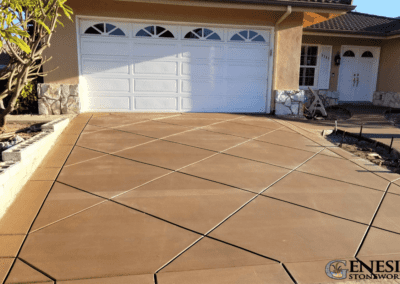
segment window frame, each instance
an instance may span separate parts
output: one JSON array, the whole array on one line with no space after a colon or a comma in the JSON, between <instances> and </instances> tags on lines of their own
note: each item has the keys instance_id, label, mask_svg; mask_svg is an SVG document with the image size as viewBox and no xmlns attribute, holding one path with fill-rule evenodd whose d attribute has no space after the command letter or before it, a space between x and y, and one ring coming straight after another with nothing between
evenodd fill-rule
<instances>
[{"instance_id":1,"label":"window frame","mask_svg":"<svg viewBox=\"0 0 400 284\"><path fill-rule=\"evenodd\" d=\"M128 36L126 32L120 27L116 24L108 21L104 21L102 22L98 22L94 24L92 24L83 31L83 36L87 36L106 37L121 37L127 38ZM91 28L100 33L98 34L85 33ZM111 25L115 27L109 32L106 32L106 25ZM119 30L124 34L122 35L112 35L111 33L116 32L115 31ZM98 25L102 23L104 30L103 32L95 26Z\"/></svg>"},{"instance_id":2,"label":"window frame","mask_svg":"<svg viewBox=\"0 0 400 284\"><path fill-rule=\"evenodd\" d=\"M317 62L316 66L314 66L300 65L299 70L299 76L298 80L300 80L300 68L314 68L315 71L314 76L314 85L310 86L302 86L301 87L299 83L299 89L302 90L308 90L308 87L309 87L314 90L318 89L318 82L320 69L320 65L321 59L320 61L321 55L321 44L302 44L302 48L303 46L305 47L314 46L318 48L317 53ZM300 53L300 58L301 56L301 51Z\"/></svg>"}]
</instances>

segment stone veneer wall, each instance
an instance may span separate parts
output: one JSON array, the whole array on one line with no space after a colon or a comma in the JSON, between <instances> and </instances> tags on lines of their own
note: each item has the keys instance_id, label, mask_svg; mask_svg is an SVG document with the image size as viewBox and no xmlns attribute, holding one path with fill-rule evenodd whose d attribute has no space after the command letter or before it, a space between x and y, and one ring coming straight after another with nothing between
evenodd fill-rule
<instances>
[{"instance_id":1,"label":"stone veneer wall","mask_svg":"<svg viewBox=\"0 0 400 284\"><path fill-rule=\"evenodd\" d=\"M394 92L374 92L373 99L373 105L390 107L395 108L400 108L400 93Z\"/></svg>"},{"instance_id":2,"label":"stone veneer wall","mask_svg":"<svg viewBox=\"0 0 400 284\"><path fill-rule=\"evenodd\" d=\"M79 98L78 85L58 84L38 84L38 94L39 114L46 115L73 114L78 114L80 109L79 106Z\"/></svg>"},{"instance_id":3,"label":"stone veneer wall","mask_svg":"<svg viewBox=\"0 0 400 284\"><path fill-rule=\"evenodd\" d=\"M317 93L321 99L325 107L333 106L338 104L339 97L340 93L337 91L319 90L315 90L313 91ZM305 94L306 98L305 101L305 105L307 108L310 107L311 103L313 102L314 98L310 90L305 90Z\"/></svg>"},{"instance_id":4,"label":"stone veneer wall","mask_svg":"<svg viewBox=\"0 0 400 284\"><path fill-rule=\"evenodd\" d=\"M285 116L289 115L290 116L303 117L303 108L305 99L305 95L303 90L277 90L275 94L275 115L280 116Z\"/></svg>"}]
</instances>

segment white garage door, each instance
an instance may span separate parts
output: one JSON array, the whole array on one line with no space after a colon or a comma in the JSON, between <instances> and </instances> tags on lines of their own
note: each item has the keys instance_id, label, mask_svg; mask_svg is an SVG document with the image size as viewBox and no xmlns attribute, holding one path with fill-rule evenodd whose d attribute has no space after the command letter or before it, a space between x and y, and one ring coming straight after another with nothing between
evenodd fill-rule
<instances>
[{"instance_id":1,"label":"white garage door","mask_svg":"<svg viewBox=\"0 0 400 284\"><path fill-rule=\"evenodd\" d=\"M269 93L268 88L270 31L199 27L155 25L120 22L80 20L80 77L81 89L85 93L82 105L84 110L93 111L152 111L235 112L265 112Z\"/></svg>"}]
</instances>

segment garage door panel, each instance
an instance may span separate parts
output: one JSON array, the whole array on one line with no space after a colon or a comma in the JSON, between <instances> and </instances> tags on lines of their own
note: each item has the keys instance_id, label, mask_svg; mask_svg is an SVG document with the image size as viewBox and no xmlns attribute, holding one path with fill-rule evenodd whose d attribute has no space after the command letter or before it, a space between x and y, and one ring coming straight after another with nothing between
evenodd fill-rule
<instances>
[{"instance_id":1,"label":"garage door panel","mask_svg":"<svg viewBox=\"0 0 400 284\"><path fill-rule=\"evenodd\" d=\"M200 96L209 95L215 95L220 94L220 95L225 92L225 82L222 80L205 80L201 81L189 80L182 80L182 92L185 93L190 93L192 97L193 96L202 95Z\"/></svg>"},{"instance_id":2,"label":"garage door panel","mask_svg":"<svg viewBox=\"0 0 400 284\"><path fill-rule=\"evenodd\" d=\"M88 105L89 109L94 110L118 110L123 111L123 110L127 111L130 110L130 102L131 98L129 97L89 97L88 100Z\"/></svg>"},{"instance_id":3,"label":"garage door panel","mask_svg":"<svg viewBox=\"0 0 400 284\"><path fill-rule=\"evenodd\" d=\"M227 83L227 94L231 96L255 95L264 97L266 94L267 90L266 85L259 81L237 80L229 80Z\"/></svg>"},{"instance_id":4,"label":"garage door panel","mask_svg":"<svg viewBox=\"0 0 400 284\"><path fill-rule=\"evenodd\" d=\"M259 62L262 61L267 61L268 59L268 47L260 46L258 48L250 47L234 47L228 46L226 56L227 60L238 60Z\"/></svg>"},{"instance_id":5,"label":"garage door panel","mask_svg":"<svg viewBox=\"0 0 400 284\"><path fill-rule=\"evenodd\" d=\"M161 79L163 80L157 79L135 79L134 84L134 91L137 92L158 92L162 93L169 92L177 92L178 90L178 81L176 80L171 80Z\"/></svg>"},{"instance_id":6,"label":"garage door panel","mask_svg":"<svg viewBox=\"0 0 400 284\"><path fill-rule=\"evenodd\" d=\"M182 75L187 76L191 76L192 78L205 77L223 77L224 73L224 67L223 63L217 64L211 64L189 63L183 62L182 65Z\"/></svg>"},{"instance_id":7,"label":"garage door panel","mask_svg":"<svg viewBox=\"0 0 400 284\"><path fill-rule=\"evenodd\" d=\"M212 44L205 46L201 46L183 45L182 48L182 57L186 58L199 59L223 59L225 54L225 50L224 46L218 45L210 45Z\"/></svg>"},{"instance_id":8,"label":"garage door panel","mask_svg":"<svg viewBox=\"0 0 400 284\"><path fill-rule=\"evenodd\" d=\"M123 79L114 78L106 77L86 77L87 87L88 87L88 91L102 91L123 92L129 92L130 88L130 84L131 82L129 78Z\"/></svg>"},{"instance_id":9,"label":"garage door panel","mask_svg":"<svg viewBox=\"0 0 400 284\"><path fill-rule=\"evenodd\" d=\"M178 75L178 62L170 62L150 61L145 61L141 62L138 62L134 64L134 72L135 74L146 75Z\"/></svg>"},{"instance_id":10,"label":"garage door panel","mask_svg":"<svg viewBox=\"0 0 400 284\"><path fill-rule=\"evenodd\" d=\"M178 109L178 98L176 97L135 97L135 109L142 110L164 110L177 111Z\"/></svg>"},{"instance_id":11,"label":"garage door panel","mask_svg":"<svg viewBox=\"0 0 400 284\"><path fill-rule=\"evenodd\" d=\"M82 44L81 51L83 55L88 54L93 54L115 56L129 56L130 52L130 45L129 43L121 42L95 42L83 41Z\"/></svg>"},{"instance_id":12,"label":"garage door panel","mask_svg":"<svg viewBox=\"0 0 400 284\"><path fill-rule=\"evenodd\" d=\"M143 57L154 58L177 58L179 54L179 49L177 44L144 44L136 43L131 51L132 56L137 57L140 59Z\"/></svg>"},{"instance_id":13,"label":"garage door panel","mask_svg":"<svg viewBox=\"0 0 400 284\"><path fill-rule=\"evenodd\" d=\"M230 41L230 33L239 31L226 28L222 29L210 28L219 34L221 40L193 39L176 38L176 34L183 35L194 28L182 26L173 26L175 38L158 38L158 34L151 36L136 36L138 31L152 25L143 23L136 27L133 23L129 23L129 31L126 36L90 35L82 35L80 47L81 64L80 69L83 76L81 81L86 87L89 104L83 103L89 110L132 111L189 111L212 112L264 112L267 93L269 65L269 44L265 42L244 42ZM265 37L269 32L257 31Z\"/></svg>"},{"instance_id":14,"label":"garage door panel","mask_svg":"<svg viewBox=\"0 0 400 284\"><path fill-rule=\"evenodd\" d=\"M106 74L129 74L129 65L127 65L126 61L119 61L121 62L116 61L96 60L91 60L83 59L82 66L82 70L83 74L93 74L97 73Z\"/></svg>"},{"instance_id":15,"label":"garage door panel","mask_svg":"<svg viewBox=\"0 0 400 284\"><path fill-rule=\"evenodd\" d=\"M227 77L232 78L252 78L250 79L258 78L262 79L263 78L267 78L268 70L266 65L261 65L257 66L256 64L249 65L235 64L229 64L227 70Z\"/></svg>"}]
</instances>

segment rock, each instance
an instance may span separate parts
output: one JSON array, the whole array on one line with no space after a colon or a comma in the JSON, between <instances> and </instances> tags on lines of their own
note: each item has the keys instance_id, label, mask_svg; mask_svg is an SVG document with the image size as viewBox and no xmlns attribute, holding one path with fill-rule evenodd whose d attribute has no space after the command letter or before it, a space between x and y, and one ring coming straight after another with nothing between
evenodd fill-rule
<instances>
[{"instance_id":1,"label":"rock","mask_svg":"<svg viewBox=\"0 0 400 284\"><path fill-rule=\"evenodd\" d=\"M291 107L292 103L291 99L289 98L288 97L284 104L286 107Z\"/></svg>"},{"instance_id":2,"label":"rock","mask_svg":"<svg viewBox=\"0 0 400 284\"><path fill-rule=\"evenodd\" d=\"M49 115L50 113L50 108L49 106L46 98L40 98L42 99L38 99L38 104L39 114L42 115Z\"/></svg>"},{"instance_id":3,"label":"rock","mask_svg":"<svg viewBox=\"0 0 400 284\"><path fill-rule=\"evenodd\" d=\"M299 113L299 105L298 103L296 104L292 104L290 108L292 112L294 115L298 115Z\"/></svg>"},{"instance_id":4,"label":"rock","mask_svg":"<svg viewBox=\"0 0 400 284\"><path fill-rule=\"evenodd\" d=\"M79 114L79 97L74 96L70 96L68 99L67 106L67 114Z\"/></svg>"},{"instance_id":5,"label":"rock","mask_svg":"<svg viewBox=\"0 0 400 284\"><path fill-rule=\"evenodd\" d=\"M14 146L15 145L24 141L25 141L23 138L18 135L17 135L11 140L14 142Z\"/></svg>"},{"instance_id":6,"label":"rock","mask_svg":"<svg viewBox=\"0 0 400 284\"><path fill-rule=\"evenodd\" d=\"M43 90L42 97L44 97L51 100L60 100L61 94L61 90L58 84L43 84L42 86Z\"/></svg>"},{"instance_id":7,"label":"rock","mask_svg":"<svg viewBox=\"0 0 400 284\"><path fill-rule=\"evenodd\" d=\"M58 115L61 114L61 102L59 101L55 101L51 106L52 112L54 115Z\"/></svg>"},{"instance_id":8,"label":"rock","mask_svg":"<svg viewBox=\"0 0 400 284\"><path fill-rule=\"evenodd\" d=\"M10 142L0 142L0 149L5 150L11 147L12 145L11 146Z\"/></svg>"}]
</instances>

